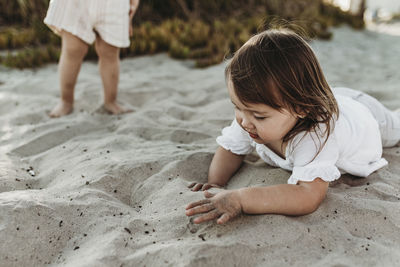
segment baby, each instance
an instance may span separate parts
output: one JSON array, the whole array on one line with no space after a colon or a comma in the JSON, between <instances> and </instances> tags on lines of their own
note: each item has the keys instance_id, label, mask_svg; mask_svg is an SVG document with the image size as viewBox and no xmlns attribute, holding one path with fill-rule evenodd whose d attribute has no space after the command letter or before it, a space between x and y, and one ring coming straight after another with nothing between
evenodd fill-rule
<instances>
[{"instance_id":1,"label":"baby","mask_svg":"<svg viewBox=\"0 0 400 267\"><path fill-rule=\"evenodd\" d=\"M225 223L242 213L253 214L268 214L303 215L311 213L317 209L326 196L329 182L336 180L344 173L365 177L386 165L387 161L382 156L382 147L394 146L400 139L400 113L388 110L374 98L364 93L346 88L337 88L332 91L311 48L303 38L287 29L265 31L253 37L238 50L226 68L225 72L229 95L234 107L236 117L230 126L223 129L222 135L217 138L218 148L209 167L208 184L194 183L189 186L193 191L206 190L212 187L223 187L240 167L246 154L250 153L255 149L259 155L267 164L292 171L288 183L263 187L253 187L234 190L224 190L215 194L205 191L205 199L191 203L186 208L186 216L201 215L194 219L195 224L217 219L218 224Z\"/></svg>"}]
</instances>

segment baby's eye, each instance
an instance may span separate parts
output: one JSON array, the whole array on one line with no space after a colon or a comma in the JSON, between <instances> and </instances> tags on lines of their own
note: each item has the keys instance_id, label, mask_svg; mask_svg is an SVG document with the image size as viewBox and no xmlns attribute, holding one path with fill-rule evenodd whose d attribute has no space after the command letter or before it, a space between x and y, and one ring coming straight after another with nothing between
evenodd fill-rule
<instances>
[{"instance_id":1,"label":"baby's eye","mask_svg":"<svg viewBox=\"0 0 400 267\"><path fill-rule=\"evenodd\" d=\"M255 116L253 117L257 120L263 120L267 117L263 117Z\"/></svg>"}]
</instances>

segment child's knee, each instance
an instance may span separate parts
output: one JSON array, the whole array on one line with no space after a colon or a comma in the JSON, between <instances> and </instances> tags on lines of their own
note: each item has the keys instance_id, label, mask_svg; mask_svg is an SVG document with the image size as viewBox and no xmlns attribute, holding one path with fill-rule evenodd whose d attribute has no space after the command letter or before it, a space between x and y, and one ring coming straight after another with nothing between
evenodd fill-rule
<instances>
[{"instance_id":1,"label":"child's knee","mask_svg":"<svg viewBox=\"0 0 400 267\"><path fill-rule=\"evenodd\" d=\"M118 60L119 56L119 48L117 47L112 46L106 43L102 40L100 41L96 41L95 45L95 49L97 54L99 57L99 58L112 61L113 60Z\"/></svg>"},{"instance_id":2,"label":"child's knee","mask_svg":"<svg viewBox=\"0 0 400 267\"><path fill-rule=\"evenodd\" d=\"M67 45L61 50L65 53L66 53L68 57L72 58L81 59L86 55L88 51L88 47L77 45Z\"/></svg>"}]
</instances>

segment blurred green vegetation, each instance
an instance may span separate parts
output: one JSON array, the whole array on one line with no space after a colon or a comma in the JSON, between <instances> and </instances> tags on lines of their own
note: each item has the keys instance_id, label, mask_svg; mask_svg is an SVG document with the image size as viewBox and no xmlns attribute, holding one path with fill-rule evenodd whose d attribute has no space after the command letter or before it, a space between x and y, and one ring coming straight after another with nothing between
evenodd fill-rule
<instances>
[{"instance_id":1,"label":"blurred green vegetation","mask_svg":"<svg viewBox=\"0 0 400 267\"><path fill-rule=\"evenodd\" d=\"M332 37L329 27L345 23L355 28L364 28L364 23L361 17L354 16L339 9L322 0L146 0L142 0L134 19L134 31L130 47L121 51L121 57L167 52L174 58L185 59L194 59L200 68L221 62L225 56L232 53L254 34L275 24L280 24L284 21L286 27L292 28L296 31L301 28L300 33L309 38L316 38L328 39ZM18 0L8 1L2 0L0 4L0 26L0 44L0 63L10 67L21 68L40 66L49 62L57 62L60 54L60 38L53 33L43 22L48 6L49 0ZM95 59L96 55L92 46L88 54L87 59Z\"/></svg>"}]
</instances>

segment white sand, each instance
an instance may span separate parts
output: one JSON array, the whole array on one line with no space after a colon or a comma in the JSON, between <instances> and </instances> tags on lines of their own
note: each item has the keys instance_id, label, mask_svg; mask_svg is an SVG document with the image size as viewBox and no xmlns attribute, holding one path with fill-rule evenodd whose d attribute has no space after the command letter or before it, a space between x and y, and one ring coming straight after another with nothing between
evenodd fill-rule
<instances>
[{"instance_id":1,"label":"white sand","mask_svg":"<svg viewBox=\"0 0 400 267\"><path fill-rule=\"evenodd\" d=\"M39 266L47 264L73 266L371 266L400 266L400 148L385 149L384 156L391 163L366 179L355 179L347 175L330 187L326 199L317 211L308 216L294 217L276 215L242 216L222 227L212 223L193 225L184 213L185 204L203 197L201 193L194 193L185 188L190 181L205 181L209 163L216 148L215 138L223 127L233 119L233 111L224 85L223 64L205 69L193 69L190 62L174 61L163 54L123 60L121 74L119 99L135 108L136 112L120 116L110 116L99 110L102 96L101 83L95 63L84 63L77 86L75 112L71 115L57 119L49 119L46 113L59 99L57 66L51 65L32 72L1 69L0 76L0 236L0 266ZM333 41L316 41L312 43L331 86L346 86L366 91L378 98L390 108L400 107L400 37L389 34L377 26L376 31L354 31L347 28L335 29ZM252 155L229 184L228 188L285 183L289 176L288 172L267 166Z\"/></svg>"}]
</instances>

